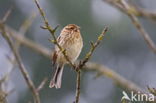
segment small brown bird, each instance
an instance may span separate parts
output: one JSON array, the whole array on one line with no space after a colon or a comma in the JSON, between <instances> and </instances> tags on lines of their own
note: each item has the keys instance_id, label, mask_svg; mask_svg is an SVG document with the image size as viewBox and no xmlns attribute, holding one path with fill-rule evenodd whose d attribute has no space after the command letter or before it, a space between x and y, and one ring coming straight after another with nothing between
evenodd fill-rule
<instances>
[{"instance_id":1,"label":"small brown bird","mask_svg":"<svg viewBox=\"0 0 156 103\"><path fill-rule=\"evenodd\" d=\"M83 42L80 31L80 27L74 24L70 24L66 26L65 26L61 32L60 36L57 39L58 44L64 49L65 49L68 57L71 62L74 63L77 59L80 54L81 51L83 46ZM60 50L57 46L55 46L55 50L53 55L52 58L54 66L56 63L56 70L54 76L50 82L50 83L49 87L51 88L55 87L56 88L61 88L61 84L62 76L64 65L68 63L68 60L67 62L65 57L64 59L64 56Z\"/></svg>"}]
</instances>

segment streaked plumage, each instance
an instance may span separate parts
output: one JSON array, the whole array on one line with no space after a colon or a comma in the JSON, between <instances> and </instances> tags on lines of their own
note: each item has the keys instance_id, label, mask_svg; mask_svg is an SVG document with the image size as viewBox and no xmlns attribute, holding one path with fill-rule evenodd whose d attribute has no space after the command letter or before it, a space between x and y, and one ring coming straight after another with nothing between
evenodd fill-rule
<instances>
[{"instance_id":1,"label":"streaked plumage","mask_svg":"<svg viewBox=\"0 0 156 103\"><path fill-rule=\"evenodd\" d=\"M81 51L83 46L83 42L79 28L80 27L74 24L70 24L66 26L65 26L61 32L59 38L58 36L57 41L61 47L65 49L68 57L70 60L70 61L74 63L77 59ZM55 87L57 88L61 88L61 82L62 76L64 65L68 63L64 57L64 56L60 50L57 46L55 46L55 50L53 56L52 55L53 65L57 64L56 65L56 70L53 78L50 82L50 83L49 87L51 88Z\"/></svg>"}]
</instances>

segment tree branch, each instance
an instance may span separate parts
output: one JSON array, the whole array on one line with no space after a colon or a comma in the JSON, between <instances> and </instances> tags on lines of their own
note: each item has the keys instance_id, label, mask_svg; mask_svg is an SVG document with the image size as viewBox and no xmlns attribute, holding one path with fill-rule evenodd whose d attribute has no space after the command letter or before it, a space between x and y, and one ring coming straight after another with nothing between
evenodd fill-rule
<instances>
[{"instance_id":1,"label":"tree branch","mask_svg":"<svg viewBox=\"0 0 156 103\"><path fill-rule=\"evenodd\" d=\"M149 35L145 30L143 26L141 24L136 16L136 14L134 12L135 9L131 6L124 0L114 0L116 1L112 0L102 0L114 6L129 16L132 22L138 31L138 33L139 31L141 35L151 50L155 53L156 53L156 46L154 42L152 40Z\"/></svg>"},{"instance_id":2,"label":"tree branch","mask_svg":"<svg viewBox=\"0 0 156 103\"><path fill-rule=\"evenodd\" d=\"M48 80L48 78L44 78L42 82L40 84L37 89L38 92L42 89Z\"/></svg>"},{"instance_id":3,"label":"tree branch","mask_svg":"<svg viewBox=\"0 0 156 103\"><path fill-rule=\"evenodd\" d=\"M156 21L156 13L154 12L149 11L143 8L141 8L137 6L130 4L129 5L131 9L130 10L133 14L134 15L138 17L142 17L147 18L151 20ZM119 4L115 2L118 2L120 0L102 0L104 1L113 6L114 6L122 11L124 11L122 6Z\"/></svg>"},{"instance_id":4,"label":"tree branch","mask_svg":"<svg viewBox=\"0 0 156 103\"><path fill-rule=\"evenodd\" d=\"M73 103L79 103L80 93L80 82L81 78L80 80L81 72L81 70L89 60L91 57L93 53L96 48L100 43L106 33L108 29L107 26L99 36L96 42L95 43L91 42L91 48L89 52L88 52L83 60L79 62L78 66L76 66L77 77L76 90L75 102Z\"/></svg>"},{"instance_id":5,"label":"tree branch","mask_svg":"<svg viewBox=\"0 0 156 103\"><path fill-rule=\"evenodd\" d=\"M76 92L75 99L74 103L79 103L80 93L80 89L81 77L81 71L79 71L81 70L77 71L77 75L76 86Z\"/></svg>"},{"instance_id":6,"label":"tree branch","mask_svg":"<svg viewBox=\"0 0 156 103\"><path fill-rule=\"evenodd\" d=\"M48 49L42 46L37 43L33 42L32 40L28 39L23 36L22 35L21 33L5 25L5 28L6 30L10 35L12 37L17 41L27 47L33 50L34 51L38 51L38 53L46 57L52 56L51 55L51 51Z\"/></svg>"},{"instance_id":7,"label":"tree branch","mask_svg":"<svg viewBox=\"0 0 156 103\"><path fill-rule=\"evenodd\" d=\"M78 66L78 68L81 68L79 69L83 68L83 67L88 61L91 57L95 49L100 43L107 31L108 31L108 27L105 27L103 31L99 36L96 42L95 43L91 42L91 46L90 50L86 55L84 59L85 60L80 61L80 62Z\"/></svg>"},{"instance_id":8,"label":"tree branch","mask_svg":"<svg viewBox=\"0 0 156 103\"><path fill-rule=\"evenodd\" d=\"M101 73L99 74L108 78L112 79L113 82L118 86L119 86L124 89L124 90L137 92L140 91L144 92L141 88L132 82L128 80L127 80L122 76L111 69L103 65L101 65L97 63L91 62L86 63L86 66L84 67L86 71L96 71L94 72Z\"/></svg>"},{"instance_id":9,"label":"tree branch","mask_svg":"<svg viewBox=\"0 0 156 103\"><path fill-rule=\"evenodd\" d=\"M34 102L36 103L40 103L40 100L38 92L37 92L35 87L34 84L30 78L28 73L26 69L21 60L21 58L18 52L14 46L12 40L11 40L9 35L7 33L5 29L5 25L4 24L0 22L0 28L2 32L3 33L1 33L4 38L8 43L8 44L10 47L14 55L20 70L28 86L32 93L34 98Z\"/></svg>"}]
</instances>

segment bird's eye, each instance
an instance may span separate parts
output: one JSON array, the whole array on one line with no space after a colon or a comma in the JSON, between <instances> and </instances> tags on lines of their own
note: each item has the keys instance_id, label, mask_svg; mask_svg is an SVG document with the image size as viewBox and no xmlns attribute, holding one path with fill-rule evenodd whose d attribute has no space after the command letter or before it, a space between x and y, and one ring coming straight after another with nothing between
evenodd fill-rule
<instances>
[{"instance_id":1,"label":"bird's eye","mask_svg":"<svg viewBox=\"0 0 156 103\"><path fill-rule=\"evenodd\" d=\"M74 27L70 27L70 29L74 29Z\"/></svg>"}]
</instances>

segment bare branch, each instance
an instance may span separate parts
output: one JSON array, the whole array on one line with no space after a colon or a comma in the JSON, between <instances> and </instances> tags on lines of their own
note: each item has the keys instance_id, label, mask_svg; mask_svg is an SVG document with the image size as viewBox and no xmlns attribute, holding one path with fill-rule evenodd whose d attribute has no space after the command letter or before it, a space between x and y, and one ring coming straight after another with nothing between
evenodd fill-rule
<instances>
[{"instance_id":1,"label":"bare branch","mask_svg":"<svg viewBox=\"0 0 156 103\"><path fill-rule=\"evenodd\" d=\"M96 42L95 43L91 42L91 48L89 52L88 52L83 60L79 62L78 66L76 66L77 77L76 90L75 102L73 103L79 103L80 93L80 82L81 78L80 80L81 76L81 70L89 60L91 57L93 53L96 48L100 43L106 33L108 29L107 27L106 27L101 34L101 36L100 34Z\"/></svg>"},{"instance_id":2,"label":"bare branch","mask_svg":"<svg viewBox=\"0 0 156 103\"><path fill-rule=\"evenodd\" d=\"M12 11L12 6L5 14L2 20L3 23L5 23Z\"/></svg>"},{"instance_id":3,"label":"bare branch","mask_svg":"<svg viewBox=\"0 0 156 103\"><path fill-rule=\"evenodd\" d=\"M76 91L75 102L73 103L79 103L80 93L80 89L81 77L81 71L79 71L81 70L77 71L77 75L76 86Z\"/></svg>"},{"instance_id":4,"label":"bare branch","mask_svg":"<svg viewBox=\"0 0 156 103\"><path fill-rule=\"evenodd\" d=\"M133 23L136 27L137 29L143 37L146 42L150 48L155 54L156 52L156 46L150 37L149 34L148 34L140 23L136 16L135 16L130 12L128 12L130 8L128 4L125 2L127 1L121 0L121 2L120 2L126 10L127 12L126 11L127 14L131 19Z\"/></svg>"},{"instance_id":5,"label":"bare branch","mask_svg":"<svg viewBox=\"0 0 156 103\"><path fill-rule=\"evenodd\" d=\"M127 80L122 76L111 69L103 65L98 64L93 62L88 62L87 64L86 62L85 68L84 66L85 70L89 71L93 71L98 72L102 75L100 76L104 76L108 78L112 79L113 82L124 89L130 91L135 91L135 92L139 91L143 91L140 87L128 80Z\"/></svg>"},{"instance_id":6,"label":"bare branch","mask_svg":"<svg viewBox=\"0 0 156 103\"><path fill-rule=\"evenodd\" d=\"M7 103L6 97L6 93L5 92L0 90L0 103Z\"/></svg>"},{"instance_id":7,"label":"bare branch","mask_svg":"<svg viewBox=\"0 0 156 103\"><path fill-rule=\"evenodd\" d=\"M38 92L42 89L48 80L48 78L44 78L42 82L40 84L37 89Z\"/></svg>"},{"instance_id":8,"label":"bare branch","mask_svg":"<svg viewBox=\"0 0 156 103\"><path fill-rule=\"evenodd\" d=\"M91 57L95 49L100 43L104 36L108 30L108 27L105 27L103 31L99 36L96 42L95 43L91 42L91 49L90 50L86 55L84 59L85 60L80 61L80 62L77 68L80 69L84 67L82 66L86 65L84 64L88 62L88 61Z\"/></svg>"},{"instance_id":9,"label":"bare branch","mask_svg":"<svg viewBox=\"0 0 156 103\"><path fill-rule=\"evenodd\" d=\"M30 15L30 17L27 17L29 18L25 20L20 27L19 31L20 35L21 33L23 37L25 35L27 30L28 30L32 23L32 22L36 16L37 15L33 13L33 14ZM16 62L16 60L14 56L10 56L12 57L7 57L9 58L11 63L14 65ZM17 52L20 48L20 42L19 41L15 41L15 47L17 50ZM11 34L11 33L10 32L10 34ZM14 66L13 67L14 69Z\"/></svg>"},{"instance_id":10,"label":"bare branch","mask_svg":"<svg viewBox=\"0 0 156 103\"><path fill-rule=\"evenodd\" d=\"M149 11L143 8L139 7L135 5L129 4L131 13L134 13L132 14L138 17L144 17L154 21L156 21L156 13L154 12ZM118 0L102 0L112 5L113 6L114 6L122 11L124 11L122 6L118 3L116 3L120 1Z\"/></svg>"},{"instance_id":11,"label":"bare branch","mask_svg":"<svg viewBox=\"0 0 156 103\"><path fill-rule=\"evenodd\" d=\"M51 55L51 51L48 49L42 46L37 43L33 42L32 40L28 39L23 36L22 35L21 33L7 26L5 26L6 30L7 31L8 31L11 37L12 37L17 41L27 47L33 50L34 51L39 51L36 53L38 53L46 57L50 57Z\"/></svg>"},{"instance_id":12,"label":"bare branch","mask_svg":"<svg viewBox=\"0 0 156 103\"><path fill-rule=\"evenodd\" d=\"M124 0L119 0L115 1L111 0L103 0L105 1L112 5L116 7L123 12L129 16L132 22L138 31L139 33L140 31L141 36L142 36L149 47L155 54L156 52L156 46L154 42L152 40L149 35L145 30L143 26L141 24L138 19L135 15L134 11L134 7L133 10L131 7L133 6L131 6Z\"/></svg>"},{"instance_id":13,"label":"bare branch","mask_svg":"<svg viewBox=\"0 0 156 103\"><path fill-rule=\"evenodd\" d=\"M6 97L7 96L11 94L16 90L14 89L11 90L6 93Z\"/></svg>"},{"instance_id":14,"label":"bare branch","mask_svg":"<svg viewBox=\"0 0 156 103\"><path fill-rule=\"evenodd\" d=\"M7 80L8 80L9 77L13 70L12 68L10 71L3 76L0 80L0 85L3 83Z\"/></svg>"},{"instance_id":15,"label":"bare branch","mask_svg":"<svg viewBox=\"0 0 156 103\"><path fill-rule=\"evenodd\" d=\"M150 88L148 85L147 87L149 92L153 94L155 97L156 95L156 88Z\"/></svg>"},{"instance_id":16,"label":"bare branch","mask_svg":"<svg viewBox=\"0 0 156 103\"><path fill-rule=\"evenodd\" d=\"M156 21L156 13L148 11L142 8L137 8L135 9L137 13L138 11L138 15L143 17L143 16L155 21Z\"/></svg>"},{"instance_id":17,"label":"bare branch","mask_svg":"<svg viewBox=\"0 0 156 103\"><path fill-rule=\"evenodd\" d=\"M26 69L21 60L21 58L18 52L14 46L12 40L11 40L9 35L7 33L5 29L5 25L4 27L3 23L0 23L0 28L2 32L2 35L4 38L8 43L14 55L20 70L26 82L32 93L34 98L34 102L36 103L40 103L40 100L38 92L37 92L35 87L34 84L30 78L28 73Z\"/></svg>"},{"instance_id":18,"label":"bare branch","mask_svg":"<svg viewBox=\"0 0 156 103\"><path fill-rule=\"evenodd\" d=\"M33 20L36 18L37 14L34 12L32 12L29 17L25 20L24 21L20 27L19 30L20 33L24 35L32 24Z\"/></svg>"}]
</instances>

